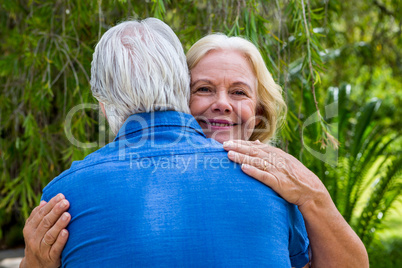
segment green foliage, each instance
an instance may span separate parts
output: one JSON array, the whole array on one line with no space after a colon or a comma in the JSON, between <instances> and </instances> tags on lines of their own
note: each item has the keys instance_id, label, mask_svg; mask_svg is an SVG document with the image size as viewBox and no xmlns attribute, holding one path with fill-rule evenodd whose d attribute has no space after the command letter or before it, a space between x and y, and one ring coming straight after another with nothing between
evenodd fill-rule
<instances>
[{"instance_id":1,"label":"green foliage","mask_svg":"<svg viewBox=\"0 0 402 268\"><path fill-rule=\"evenodd\" d=\"M217 0L206 1L169 0L135 1L125 0L39 1L3 0L0 7L0 238L15 237L15 228L21 228L24 219L39 201L42 188L53 178L69 167L72 161L81 159L113 138L100 122L99 111L89 108L81 110L71 118L71 131L75 139L81 142L98 142L96 146L76 147L70 142L64 130L69 127L66 120L72 108L83 103L96 104L89 87L90 64L94 47L102 34L110 27L128 18L141 19L152 16L162 19L176 31L186 51L197 40L208 33L217 32L244 36L258 46L273 77L282 87L289 110L283 127L276 141L282 148L300 159L323 180L340 211L368 246L375 240L376 230L381 229L382 221L401 195L401 143L400 134L402 113L400 108L402 100L401 27L402 10L397 0L365 1L336 1L300 0L266 1L261 0L241 1ZM329 150L335 154L335 163L312 155L313 151L323 154ZM331 103L337 103L335 117L328 116L327 109ZM309 125L305 123L310 119L317 122Z\"/></svg>"},{"instance_id":2,"label":"green foliage","mask_svg":"<svg viewBox=\"0 0 402 268\"><path fill-rule=\"evenodd\" d=\"M332 94L340 97L339 106L341 117L340 125L339 130L340 135L339 140L342 145L339 152L338 166L334 169L328 169L328 174L326 179L333 182L328 188L336 205L344 217L351 225L360 237L366 246L370 245L375 231L394 202L401 195L402 189L401 179L402 175L402 155L387 153L387 149L393 146L399 136L381 127L372 119L380 106L380 100L373 100L361 108L354 121L352 111L347 105L350 101L347 86L342 86L339 90L335 89Z\"/></svg>"},{"instance_id":3,"label":"green foliage","mask_svg":"<svg viewBox=\"0 0 402 268\"><path fill-rule=\"evenodd\" d=\"M380 241L375 241L368 249L368 253L370 257L369 262L370 260L370 267L383 268L398 268L402 266L402 240L393 239L386 244L385 244Z\"/></svg>"}]
</instances>

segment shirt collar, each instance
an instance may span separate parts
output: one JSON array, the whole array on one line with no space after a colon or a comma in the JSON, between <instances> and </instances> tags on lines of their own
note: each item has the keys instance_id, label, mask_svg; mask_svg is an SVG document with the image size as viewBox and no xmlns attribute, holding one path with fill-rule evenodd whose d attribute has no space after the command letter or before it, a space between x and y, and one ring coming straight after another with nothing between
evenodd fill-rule
<instances>
[{"instance_id":1,"label":"shirt collar","mask_svg":"<svg viewBox=\"0 0 402 268\"><path fill-rule=\"evenodd\" d=\"M151 128L163 126L174 126L184 128L184 131L196 132L200 134L205 137L205 135L202 130L200 126L196 120L192 115L180 112L174 111L157 111L149 113L139 113L131 115L125 122L119 131L114 141L116 141L125 136L147 128Z\"/></svg>"}]
</instances>

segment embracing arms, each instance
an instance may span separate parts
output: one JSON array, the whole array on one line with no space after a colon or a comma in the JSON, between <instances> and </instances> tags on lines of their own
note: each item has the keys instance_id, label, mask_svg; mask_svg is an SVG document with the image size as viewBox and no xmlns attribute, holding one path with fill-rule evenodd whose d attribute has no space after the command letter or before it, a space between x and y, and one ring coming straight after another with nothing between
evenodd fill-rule
<instances>
[{"instance_id":1,"label":"embracing arms","mask_svg":"<svg viewBox=\"0 0 402 268\"><path fill-rule=\"evenodd\" d=\"M319 178L295 158L279 149L262 143L258 141L255 142L243 141L238 140L224 143L224 149L229 151L228 156L232 161L242 164L242 169L245 173L270 187L283 198L289 202L297 205L305 221L306 229L310 240L310 244L312 251L311 267L369 267L368 256L365 248L360 239L344 219L337 209L324 185Z\"/></svg>"},{"instance_id":2,"label":"embracing arms","mask_svg":"<svg viewBox=\"0 0 402 268\"><path fill-rule=\"evenodd\" d=\"M224 144L224 148L229 151L228 155L230 159L242 165L242 171L270 187L288 202L298 205L299 209L303 216L310 241L312 252L312 267L368 267L368 257L365 247L359 238L343 218L332 201L328 192L318 177L292 156L274 147L258 142L235 141ZM20 267L58 267L60 263L60 256L68 237L68 233L65 229L71 217L66 211L70 205L63 195L59 194L47 203L43 202L33 210L24 227L24 236L26 244L25 257L21 263Z\"/></svg>"}]
</instances>

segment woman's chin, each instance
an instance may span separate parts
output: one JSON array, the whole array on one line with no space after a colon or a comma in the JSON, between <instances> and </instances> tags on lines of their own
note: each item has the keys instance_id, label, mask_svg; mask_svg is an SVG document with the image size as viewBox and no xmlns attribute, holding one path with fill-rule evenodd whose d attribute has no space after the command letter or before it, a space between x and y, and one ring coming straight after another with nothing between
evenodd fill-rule
<instances>
[{"instance_id":1,"label":"woman's chin","mask_svg":"<svg viewBox=\"0 0 402 268\"><path fill-rule=\"evenodd\" d=\"M220 131L210 132L206 130L203 129L204 132L207 138L210 138L215 140L220 143L223 143L227 141L234 140L248 140L252 133L252 131L249 131L249 133L244 133L247 135L241 135L243 134L236 131Z\"/></svg>"},{"instance_id":2,"label":"woman's chin","mask_svg":"<svg viewBox=\"0 0 402 268\"><path fill-rule=\"evenodd\" d=\"M207 137L215 140L220 143L223 143L230 140L234 140L239 139L230 135L226 135L222 133L219 134L215 135L207 135Z\"/></svg>"}]
</instances>

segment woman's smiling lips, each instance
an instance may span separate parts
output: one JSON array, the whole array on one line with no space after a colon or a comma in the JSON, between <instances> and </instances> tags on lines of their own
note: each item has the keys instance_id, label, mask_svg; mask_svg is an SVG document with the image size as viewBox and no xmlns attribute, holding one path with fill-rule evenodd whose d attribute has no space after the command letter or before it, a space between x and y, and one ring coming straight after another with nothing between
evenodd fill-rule
<instances>
[{"instance_id":1,"label":"woman's smiling lips","mask_svg":"<svg viewBox=\"0 0 402 268\"><path fill-rule=\"evenodd\" d=\"M237 125L237 124L230 121L224 120L210 119L206 119L208 120L200 120L200 122L208 126L210 129L215 130L220 130L229 129Z\"/></svg>"}]
</instances>

